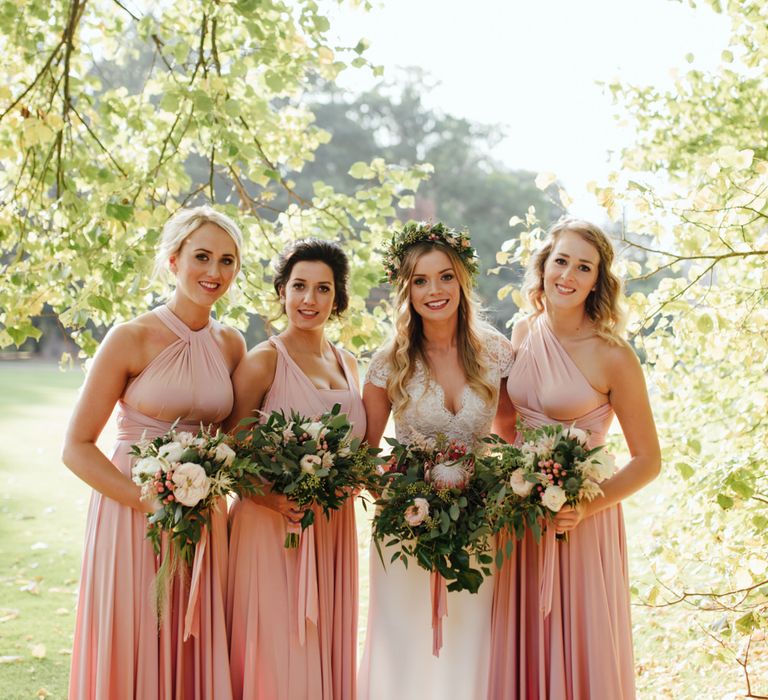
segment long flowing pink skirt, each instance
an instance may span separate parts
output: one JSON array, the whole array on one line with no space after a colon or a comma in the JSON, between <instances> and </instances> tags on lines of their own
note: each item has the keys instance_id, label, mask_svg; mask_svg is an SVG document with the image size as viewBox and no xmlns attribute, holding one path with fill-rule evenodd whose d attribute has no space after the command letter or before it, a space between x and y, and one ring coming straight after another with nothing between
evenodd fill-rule
<instances>
[{"instance_id":1,"label":"long flowing pink skirt","mask_svg":"<svg viewBox=\"0 0 768 700\"><path fill-rule=\"evenodd\" d=\"M159 656L157 624L152 594L152 588L156 570L156 558L146 535L145 515L93 491L87 519L68 697L72 700L93 700L105 698L112 700L158 699L159 679ZM110 459L125 473L129 472L128 442L118 442Z\"/></svg>"},{"instance_id":2,"label":"long flowing pink skirt","mask_svg":"<svg viewBox=\"0 0 768 700\"><path fill-rule=\"evenodd\" d=\"M315 546L307 550L298 549L288 550L283 547L286 531L285 519L275 511L245 499L234 504L231 512L230 567L227 603L227 616L230 639L230 658L234 698L249 700L353 700L355 692L357 617L357 544L352 500L328 520L320 511L311 530ZM304 605L309 598L317 604ZM310 537L308 529L301 538ZM307 619L307 610L315 620Z\"/></svg>"},{"instance_id":3,"label":"long flowing pink skirt","mask_svg":"<svg viewBox=\"0 0 768 700\"><path fill-rule=\"evenodd\" d=\"M491 673L488 698L529 700L630 700L635 697L634 672L625 532L621 507L615 506L585 520L570 534L567 542L558 542L551 613L545 617L540 610L540 560L545 544L537 544L529 533L517 544L511 560L506 561L496 577L492 631Z\"/></svg>"},{"instance_id":4,"label":"long flowing pink skirt","mask_svg":"<svg viewBox=\"0 0 768 700\"><path fill-rule=\"evenodd\" d=\"M177 573L169 595L167 613L163 618L160 633L160 697L164 700L231 700L232 692L229 665L225 611L226 585L228 570L228 519L225 499L221 499L217 509L212 512L197 577L194 566L186 567ZM191 633L184 642L185 631ZM194 599L190 605L190 596L193 591Z\"/></svg>"}]
</instances>

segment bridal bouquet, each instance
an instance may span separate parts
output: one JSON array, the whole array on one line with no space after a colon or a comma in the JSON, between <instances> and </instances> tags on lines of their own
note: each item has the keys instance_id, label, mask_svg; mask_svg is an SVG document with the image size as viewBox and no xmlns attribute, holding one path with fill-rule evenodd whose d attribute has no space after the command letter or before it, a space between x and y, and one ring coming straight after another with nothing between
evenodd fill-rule
<instances>
[{"instance_id":1,"label":"bridal bouquet","mask_svg":"<svg viewBox=\"0 0 768 700\"><path fill-rule=\"evenodd\" d=\"M238 433L238 456L254 462L262 480L269 484L273 492L283 494L305 509L300 525L301 531L312 525L315 515L310 506L317 505L328 516L332 510L337 510L354 491L377 483L376 466L382 462L376 456L379 451L351 434L352 427L346 415L340 412L340 405L336 404L331 411L314 418L307 418L294 411L288 416L281 412L273 411L262 424L258 418L247 418L239 424L246 427ZM299 527L287 532L285 548L299 547Z\"/></svg>"},{"instance_id":2,"label":"bridal bouquet","mask_svg":"<svg viewBox=\"0 0 768 700\"><path fill-rule=\"evenodd\" d=\"M491 530L486 519L486 498L498 478L489 460L477 460L464 445L439 437L435 441L417 436L417 440L406 446L388 437L387 441L393 448L388 470L382 478L385 485L377 504L379 508L373 523L373 533L379 555L383 559L380 543L385 542L386 546L398 546L390 561L400 560L407 566L410 558L427 571L439 573L448 583L447 588L451 591L467 590L476 593L485 576L491 576L490 565L493 560L489 553Z\"/></svg>"},{"instance_id":3,"label":"bridal bouquet","mask_svg":"<svg viewBox=\"0 0 768 700\"><path fill-rule=\"evenodd\" d=\"M237 458L227 436L220 432L213 434L202 428L195 434L185 431L176 431L173 427L167 433L152 440L145 439L131 446L130 454L137 458L132 467L132 480L142 488L142 498L156 497L161 507L148 517L147 537L151 540L156 553L160 554L162 533L168 534L172 559L190 564L194 557L196 546L201 538L203 526L208 523L210 510L219 498L231 492L239 494L254 493L257 489L258 471L253 464ZM165 571L167 555L160 570Z\"/></svg>"},{"instance_id":4,"label":"bridal bouquet","mask_svg":"<svg viewBox=\"0 0 768 700\"><path fill-rule=\"evenodd\" d=\"M588 434L583 430L558 424L552 424L533 429L521 429L523 440L518 447L504 443L494 436L487 440L491 446L486 458L494 463L502 478L494 491L489 516L494 531L507 530L515 534L516 539L522 539L526 527L530 529L537 541L541 538L541 520L551 520L566 504L571 506L590 501L603 493L599 484L613 474L615 467L614 457L602 447L588 448Z\"/></svg>"}]
</instances>

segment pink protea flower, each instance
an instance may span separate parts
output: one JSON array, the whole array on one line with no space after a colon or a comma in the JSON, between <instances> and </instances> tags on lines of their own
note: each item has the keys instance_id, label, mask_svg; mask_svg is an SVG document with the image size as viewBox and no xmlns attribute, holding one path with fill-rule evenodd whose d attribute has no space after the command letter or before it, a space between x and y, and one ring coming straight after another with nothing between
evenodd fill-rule
<instances>
[{"instance_id":1,"label":"pink protea flower","mask_svg":"<svg viewBox=\"0 0 768 700\"><path fill-rule=\"evenodd\" d=\"M455 461L446 461L434 465L429 472L429 479L433 486L438 490L450 488L465 488L469 481L470 473L461 462Z\"/></svg>"}]
</instances>

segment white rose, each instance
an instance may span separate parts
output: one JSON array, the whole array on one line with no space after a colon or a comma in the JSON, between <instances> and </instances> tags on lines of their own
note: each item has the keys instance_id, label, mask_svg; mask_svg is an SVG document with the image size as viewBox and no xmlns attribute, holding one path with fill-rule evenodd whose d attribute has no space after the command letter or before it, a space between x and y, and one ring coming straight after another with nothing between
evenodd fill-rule
<instances>
[{"instance_id":1,"label":"white rose","mask_svg":"<svg viewBox=\"0 0 768 700\"><path fill-rule=\"evenodd\" d=\"M350 457L351 455L351 451L348 445L343 445L345 446L340 447L337 452L339 457L346 458Z\"/></svg>"},{"instance_id":2,"label":"white rose","mask_svg":"<svg viewBox=\"0 0 768 700\"><path fill-rule=\"evenodd\" d=\"M541 497L542 504L552 512L559 512L566 501L566 495L564 490L559 486L555 485L551 485L546 488Z\"/></svg>"},{"instance_id":3,"label":"white rose","mask_svg":"<svg viewBox=\"0 0 768 700\"><path fill-rule=\"evenodd\" d=\"M210 488L210 482L204 470L200 465L190 462L186 462L177 467L173 472L171 478L174 484L173 494L176 501L191 507L196 505L207 496Z\"/></svg>"},{"instance_id":4,"label":"white rose","mask_svg":"<svg viewBox=\"0 0 768 700\"><path fill-rule=\"evenodd\" d=\"M583 445L587 445L589 438L589 433L583 430L572 426L567 431L569 436L579 441Z\"/></svg>"},{"instance_id":5,"label":"white rose","mask_svg":"<svg viewBox=\"0 0 768 700\"><path fill-rule=\"evenodd\" d=\"M300 467L303 473L314 474L321 463L321 458L314 454L307 454L302 457L300 461Z\"/></svg>"},{"instance_id":6,"label":"white rose","mask_svg":"<svg viewBox=\"0 0 768 700\"><path fill-rule=\"evenodd\" d=\"M132 476L135 483L140 485L146 480L141 477L144 475L153 476L159 471L165 471L164 465L162 461L156 457L150 456L138 460L132 467Z\"/></svg>"},{"instance_id":7,"label":"white rose","mask_svg":"<svg viewBox=\"0 0 768 700\"><path fill-rule=\"evenodd\" d=\"M470 475L466 468L458 461L439 462L430 469L429 475L429 479L436 489L440 490L448 488L464 488L469 481Z\"/></svg>"},{"instance_id":8,"label":"white rose","mask_svg":"<svg viewBox=\"0 0 768 700\"><path fill-rule=\"evenodd\" d=\"M510 479L510 485L516 496L523 497L527 497L533 488L534 484L524 478L525 472L521 467L512 472Z\"/></svg>"},{"instance_id":9,"label":"white rose","mask_svg":"<svg viewBox=\"0 0 768 700\"><path fill-rule=\"evenodd\" d=\"M610 477L614 474L616 467L615 457L610 453L601 451L592 456L589 461L585 466L584 471L585 475L598 483Z\"/></svg>"},{"instance_id":10,"label":"white rose","mask_svg":"<svg viewBox=\"0 0 768 700\"><path fill-rule=\"evenodd\" d=\"M334 455L327 451L323 453L321 463L323 468L330 468L334 463Z\"/></svg>"},{"instance_id":11,"label":"white rose","mask_svg":"<svg viewBox=\"0 0 768 700\"><path fill-rule=\"evenodd\" d=\"M174 441L161 446L158 450L158 456L165 459L169 462L179 462L184 451L184 447L178 442Z\"/></svg>"},{"instance_id":12,"label":"white rose","mask_svg":"<svg viewBox=\"0 0 768 700\"><path fill-rule=\"evenodd\" d=\"M223 442L221 442L216 447L214 451L214 459L223 462L223 466L228 467L232 464L236 456L235 451L230 446Z\"/></svg>"},{"instance_id":13,"label":"white rose","mask_svg":"<svg viewBox=\"0 0 768 700\"><path fill-rule=\"evenodd\" d=\"M420 497L414 499L413 504L406 509L404 516L408 525L415 527L423 523L429 513L429 505L427 500Z\"/></svg>"},{"instance_id":14,"label":"white rose","mask_svg":"<svg viewBox=\"0 0 768 700\"><path fill-rule=\"evenodd\" d=\"M312 440L317 440L323 437L327 432L324 428L323 423L317 421L307 424L303 424L304 431L309 435Z\"/></svg>"},{"instance_id":15,"label":"white rose","mask_svg":"<svg viewBox=\"0 0 768 700\"><path fill-rule=\"evenodd\" d=\"M177 432L175 436L177 442L181 444L184 448L188 447L193 444L195 437L191 432L185 431Z\"/></svg>"}]
</instances>

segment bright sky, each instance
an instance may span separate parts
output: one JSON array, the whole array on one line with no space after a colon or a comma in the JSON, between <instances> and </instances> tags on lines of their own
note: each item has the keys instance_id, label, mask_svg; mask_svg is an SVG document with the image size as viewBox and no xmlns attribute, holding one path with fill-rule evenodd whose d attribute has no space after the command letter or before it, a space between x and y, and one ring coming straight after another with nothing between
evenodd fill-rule
<instances>
[{"instance_id":1,"label":"bright sky","mask_svg":"<svg viewBox=\"0 0 768 700\"><path fill-rule=\"evenodd\" d=\"M354 45L361 36L372 42L367 56L390 72L394 67L415 65L426 69L440 84L427 99L430 106L479 122L500 124L506 136L494 155L513 168L555 172L574 200L572 214L597 218L600 211L584 188L588 180L600 180L609 172L608 151L617 151L632 138L630 130L616 125L609 96L595 83L620 78L631 83L663 86L671 84L670 69L689 69L685 55L693 53L696 68L715 66L728 40L728 19L703 6L695 10L675 0L419 0L386 0L370 13L344 5L332 19L332 28L342 43ZM340 83L358 90L373 82L369 71L348 71Z\"/></svg>"}]
</instances>

